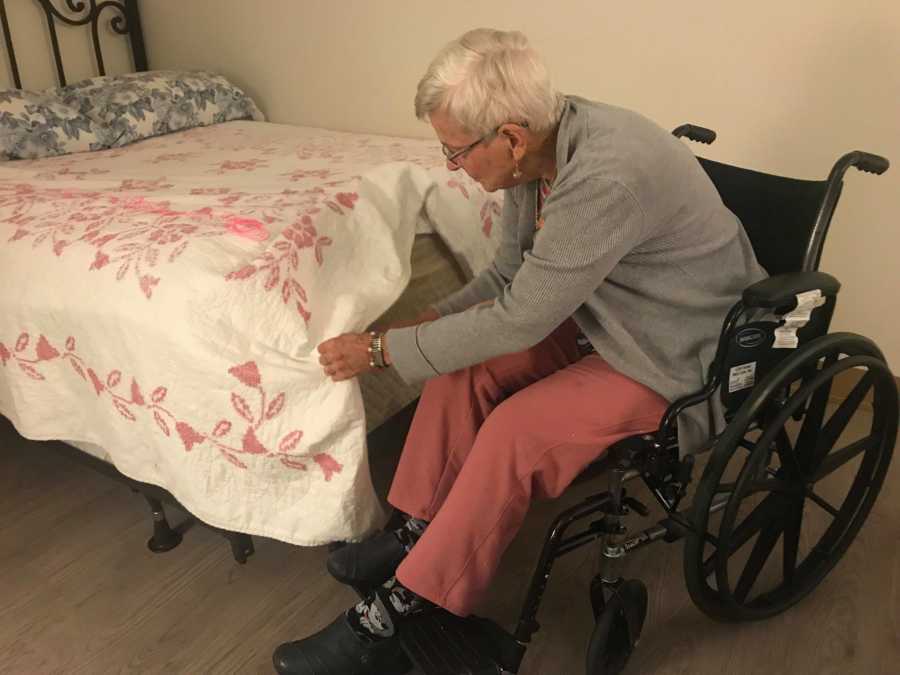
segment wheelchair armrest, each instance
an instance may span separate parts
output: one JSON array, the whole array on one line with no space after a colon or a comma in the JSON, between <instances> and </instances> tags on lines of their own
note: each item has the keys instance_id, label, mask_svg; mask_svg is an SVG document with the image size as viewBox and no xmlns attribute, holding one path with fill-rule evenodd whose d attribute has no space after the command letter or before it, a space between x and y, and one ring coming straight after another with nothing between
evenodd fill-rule
<instances>
[{"instance_id":1,"label":"wheelchair armrest","mask_svg":"<svg viewBox=\"0 0 900 675\"><path fill-rule=\"evenodd\" d=\"M824 297L836 296L840 288L840 282L832 276L826 273L814 271L803 272L778 275L760 281L745 289L743 293L743 302L745 307L749 309L759 308L768 309L784 308L788 312L797 306L797 294L818 289Z\"/></svg>"}]
</instances>

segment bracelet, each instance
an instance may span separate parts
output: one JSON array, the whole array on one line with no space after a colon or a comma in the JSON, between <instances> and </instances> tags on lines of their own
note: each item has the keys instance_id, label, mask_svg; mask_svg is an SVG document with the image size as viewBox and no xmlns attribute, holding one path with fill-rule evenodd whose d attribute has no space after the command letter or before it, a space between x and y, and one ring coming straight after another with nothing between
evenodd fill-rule
<instances>
[{"instance_id":1,"label":"bracelet","mask_svg":"<svg viewBox=\"0 0 900 675\"><path fill-rule=\"evenodd\" d=\"M369 358L369 367L383 369L389 367L384 358L383 343L384 333L378 333L373 331L369 333L370 339L368 348Z\"/></svg>"}]
</instances>

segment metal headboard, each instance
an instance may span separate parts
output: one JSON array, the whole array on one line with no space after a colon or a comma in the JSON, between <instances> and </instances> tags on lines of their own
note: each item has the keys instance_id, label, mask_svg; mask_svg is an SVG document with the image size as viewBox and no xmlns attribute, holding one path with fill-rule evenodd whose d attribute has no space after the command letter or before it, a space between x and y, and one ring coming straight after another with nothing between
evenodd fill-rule
<instances>
[{"instance_id":1,"label":"metal headboard","mask_svg":"<svg viewBox=\"0 0 900 675\"><path fill-rule=\"evenodd\" d=\"M112 13L109 22L110 28L119 35L128 36L132 54L134 71L147 71L147 60L138 8L136 0L104 0L100 2L96 0L65 0L64 4L71 16L65 14L53 4L53 0L34 0L44 12L57 72L57 80L60 86L65 86L66 80L56 27L57 22L70 26L90 26L93 48L99 76L106 74L100 42L99 29L101 17L110 14L104 10L110 9ZM0 21L15 87L22 88L22 84L7 15L5 0L0 0Z\"/></svg>"}]
</instances>

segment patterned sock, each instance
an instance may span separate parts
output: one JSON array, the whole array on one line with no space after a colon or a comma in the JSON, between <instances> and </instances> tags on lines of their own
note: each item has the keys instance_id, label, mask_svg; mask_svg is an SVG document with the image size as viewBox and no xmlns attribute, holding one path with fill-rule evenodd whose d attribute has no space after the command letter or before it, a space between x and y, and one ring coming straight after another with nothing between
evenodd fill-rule
<instances>
[{"instance_id":1,"label":"patterned sock","mask_svg":"<svg viewBox=\"0 0 900 675\"><path fill-rule=\"evenodd\" d=\"M408 553L424 532L429 522L423 520L410 517L403 526L393 531L395 535Z\"/></svg>"},{"instance_id":2,"label":"patterned sock","mask_svg":"<svg viewBox=\"0 0 900 675\"><path fill-rule=\"evenodd\" d=\"M424 608L428 602L425 599L408 589L399 582L395 577L393 577L383 584L383 588L390 590L389 600L394 610L401 616L408 616Z\"/></svg>"},{"instance_id":3,"label":"patterned sock","mask_svg":"<svg viewBox=\"0 0 900 675\"><path fill-rule=\"evenodd\" d=\"M375 640L385 639L394 634L389 624L390 619L384 615L376 600L373 592L365 599L347 611L347 621L358 636Z\"/></svg>"},{"instance_id":4,"label":"patterned sock","mask_svg":"<svg viewBox=\"0 0 900 675\"><path fill-rule=\"evenodd\" d=\"M368 639L381 640L393 636L395 632L390 617L385 615L387 610L381 606L381 602L373 592L362 601L347 611L347 618L350 625L357 634ZM427 601L422 598L400 584L394 576L382 586L389 591L387 598L394 611L400 616L408 616L426 607Z\"/></svg>"}]
</instances>

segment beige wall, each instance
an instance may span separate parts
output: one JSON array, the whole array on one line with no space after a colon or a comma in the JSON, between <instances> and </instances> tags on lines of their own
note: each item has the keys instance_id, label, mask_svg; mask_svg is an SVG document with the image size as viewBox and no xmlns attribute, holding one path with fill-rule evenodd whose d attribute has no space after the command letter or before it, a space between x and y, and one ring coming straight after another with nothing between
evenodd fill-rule
<instances>
[{"instance_id":1,"label":"beige wall","mask_svg":"<svg viewBox=\"0 0 900 675\"><path fill-rule=\"evenodd\" d=\"M900 2L892 0L757 0L753 2L634 0L630 3L597 0L523 0L434 2L430 0L140 0L151 68L209 68L225 73L255 96L271 121L391 134L425 136L430 131L411 114L415 83L438 48L468 28L479 26L522 29L543 53L561 90L637 109L668 128L689 120L717 129L720 138L704 155L773 172L811 178L822 177L839 154L856 148L893 158L895 167L882 177L850 173L821 267L839 277L844 285L834 328L872 336L886 352L895 370L900 369L900 152Z\"/></svg>"}]
</instances>

